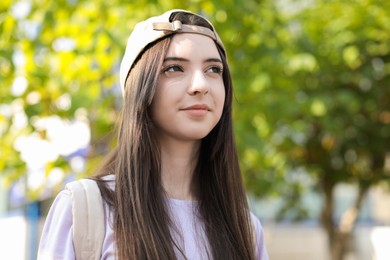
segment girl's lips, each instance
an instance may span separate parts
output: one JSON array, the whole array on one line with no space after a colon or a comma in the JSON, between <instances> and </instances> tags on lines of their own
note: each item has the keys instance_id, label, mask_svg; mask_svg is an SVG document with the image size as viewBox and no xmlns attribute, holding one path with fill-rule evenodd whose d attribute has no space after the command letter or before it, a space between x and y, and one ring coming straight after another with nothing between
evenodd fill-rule
<instances>
[{"instance_id":1,"label":"girl's lips","mask_svg":"<svg viewBox=\"0 0 390 260\"><path fill-rule=\"evenodd\" d=\"M203 110L210 111L210 109L207 105L203 104L197 104L195 105L189 106L182 109L183 110Z\"/></svg>"},{"instance_id":2,"label":"girl's lips","mask_svg":"<svg viewBox=\"0 0 390 260\"><path fill-rule=\"evenodd\" d=\"M184 111L190 115L196 117L201 117L205 115L210 111L211 111L209 107L206 105L202 104L199 104L190 106L180 110Z\"/></svg>"}]
</instances>

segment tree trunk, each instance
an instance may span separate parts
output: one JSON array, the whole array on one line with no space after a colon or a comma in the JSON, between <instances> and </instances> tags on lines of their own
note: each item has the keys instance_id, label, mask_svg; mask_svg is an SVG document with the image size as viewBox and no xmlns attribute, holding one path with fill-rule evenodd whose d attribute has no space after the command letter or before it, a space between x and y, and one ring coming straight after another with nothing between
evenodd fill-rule
<instances>
[{"instance_id":1,"label":"tree trunk","mask_svg":"<svg viewBox=\"0 0 390 260\"><path fill-rule=\"evenodd\" d=\"M348 248L348 242L350 242L351 237L353 229L356 223L357 218L363 202L368 190L369 190L369 186L359 186L359 192L354 204L352 207L345 211L340 220L339 227L338 225L337 231L334 232L337 236L333 243L331 243L331 254L333 260L343 260Z\"/></svg>"},{"instance_id":2,"label":"tree trunk","mask_svg":"<svg viewBox=\"0 0 390 260\"><path fill-rule=\"evenodd\" d=\"M335 233L333 216L334 206L333 192L334 188L334 183L326 180L327 179L323 179L322 182L322 187L325 197L324 205L321 216L321 222L322 226L326 233L328 238L328 243L329 249L330 251L333 247L333 243L335 240Z\"/></svg>"}]
</instances>

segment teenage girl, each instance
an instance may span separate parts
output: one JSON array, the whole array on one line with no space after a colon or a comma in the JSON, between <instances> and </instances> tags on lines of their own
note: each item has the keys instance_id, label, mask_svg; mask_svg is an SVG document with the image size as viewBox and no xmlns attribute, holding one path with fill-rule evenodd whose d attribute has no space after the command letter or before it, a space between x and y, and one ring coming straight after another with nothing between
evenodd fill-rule
<instances>
[{"instance_id":1,"label":"teenage girl","mask_svg":"<svg viewBox=\"0 0 390 260\"><path fill-rule=\"evenodd\" d=\"M123 90L123 110L117 146L94 179L98 183L104 202L105 233L100 259L189 259L217 259L221 260L236 259L268 259L262 227L259 221L249 210L245 191L242 182L234 139L232 123L232 83L224 46L212 24L203 17L184 10L173 10L139 23L129 38L120 71L120 83ZM64 190L57 197L51 208L44 227L38 255L50 256L54 259L75 259L75 251L72 236L72 209L69 191Z\"/></svg>"}]
</instances>

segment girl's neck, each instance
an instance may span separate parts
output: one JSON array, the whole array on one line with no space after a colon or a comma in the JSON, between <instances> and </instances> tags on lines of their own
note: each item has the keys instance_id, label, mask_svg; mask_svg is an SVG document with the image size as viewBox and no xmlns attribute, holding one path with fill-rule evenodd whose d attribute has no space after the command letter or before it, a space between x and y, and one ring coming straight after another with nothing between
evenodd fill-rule
<instances>
[{"instance_id":1,"label":"girl's neck","mask_svg":"<svg viewBox=\"0 0 390 260\"><path fill-rule=\"evenodd\" d=\"M169 142L160 142L161 152L161 172L162 184L169 198L184 200L194 200L194 190L192 178L193 176L193 171L197 161L200 141L188 142L178 142L173 141Z\"/></svg>"}]
</instances>

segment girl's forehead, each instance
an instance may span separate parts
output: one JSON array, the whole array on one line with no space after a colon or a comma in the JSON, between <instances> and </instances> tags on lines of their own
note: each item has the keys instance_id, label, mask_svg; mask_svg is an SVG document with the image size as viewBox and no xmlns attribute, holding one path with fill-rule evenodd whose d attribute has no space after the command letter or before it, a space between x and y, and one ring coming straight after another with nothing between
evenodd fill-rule
<instances>
[{"instance_id":1,"label":"girl's forehead","mask_svg":"<svg viewBox=\"0 0 390 260\"><path fill-rule=\"evenodd\" d=\"M197 34L187 33L178 34L174 35L172 39L166 55L166 57L173 56L179 56L183 55L190 56L199 56L211 58L219 58L220 56L216 45L214 41L209 37Z\"/></svg>"}]
</instances>

